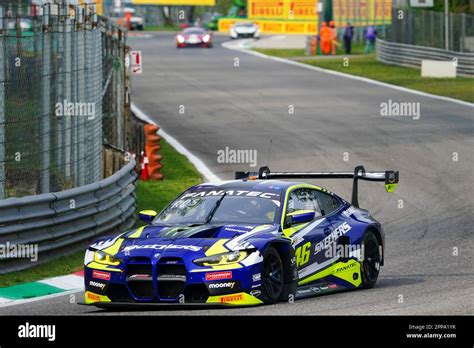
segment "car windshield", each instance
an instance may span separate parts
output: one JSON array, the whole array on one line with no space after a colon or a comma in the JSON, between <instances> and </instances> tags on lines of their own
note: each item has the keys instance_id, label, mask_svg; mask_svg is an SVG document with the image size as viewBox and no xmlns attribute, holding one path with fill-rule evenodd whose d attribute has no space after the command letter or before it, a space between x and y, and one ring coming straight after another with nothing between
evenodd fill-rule
<instances>
[{"instance_id":1,"label":"car windshield","mask_svg":"<svg viewBox=\"0 0 474 348\"><path fill-rule=\"evenodd\" d=\"M252 23L239 23L235 25L238 27L246 27L251 28L249 27L254 27L254 24Z\"/></svg>"},{"instance_id":2,"label":"car windshield","mask_svg":"<svg viewBox=\"0 0 474 348\"><path fill-rule=\"evenodd\" d=\"M227 223L241 223L264 224L270 224L275 222L278 215L280 201L265 198L242 196L222 195L221 196L191 197L179 198L170 205L154 220L154 224L199 224L212 223L216 224Z\"/></svg>"},{"instance_id":3,"label":"car windshield","mask_svg":"<svg viewBox=\"0 0 474 348\"><path fill-rule=\"evenodd\" d=\"M192 34L197 35L201 35L206 33L205 30L197 28L188 28L190 29L186 29L182 32L185 34L189 34L190 35Z\"/></svg>"}]
</instances>

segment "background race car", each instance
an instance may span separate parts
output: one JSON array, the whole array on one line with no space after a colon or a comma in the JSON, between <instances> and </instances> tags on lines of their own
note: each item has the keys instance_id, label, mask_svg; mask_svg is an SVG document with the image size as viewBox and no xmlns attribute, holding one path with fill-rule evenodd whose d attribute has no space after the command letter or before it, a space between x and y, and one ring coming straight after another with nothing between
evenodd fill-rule
<instances>
[{"instance_id":1,"label":"background race car","mask_svg":"<svg viewBox=\"0 0 474 348\"><path fill-rule=\"evenodd\" d=\"M197 27L191 27L183 30L183 31L176 35L176 44L177 48L194 47L202 47L211 48L213 45L213 41L212 32L209 32L201 28Z\"/></svg>"}]
</instances>

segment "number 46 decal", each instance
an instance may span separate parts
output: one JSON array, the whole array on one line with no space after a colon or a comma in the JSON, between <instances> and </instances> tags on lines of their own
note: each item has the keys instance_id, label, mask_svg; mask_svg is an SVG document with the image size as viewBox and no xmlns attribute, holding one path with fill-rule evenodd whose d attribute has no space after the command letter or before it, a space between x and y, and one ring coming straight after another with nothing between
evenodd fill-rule
<instances>
[{"instance_id":1,"label":"number 46 decal","mask_svg":"<svg viewBox=\"0 0 474 348\"><path fill-rule=\"evenodd\" d=\"M304 265L309 262L310 254L310 250L311 244L312 243L308 242L303 245L295 250L296 262L297 267L300 266Z\"/></svg>"}]
</instances>

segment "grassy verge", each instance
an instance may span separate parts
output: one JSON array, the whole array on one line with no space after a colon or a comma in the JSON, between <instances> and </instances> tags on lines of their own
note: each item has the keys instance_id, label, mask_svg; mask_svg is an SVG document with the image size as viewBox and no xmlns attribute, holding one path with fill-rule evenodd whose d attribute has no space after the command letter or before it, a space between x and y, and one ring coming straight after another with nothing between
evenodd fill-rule
<instances>
[{"instance_id":1,"label":"grassy verge","mask_svg":"<svg viewBox=\"0 0 474 348\"><path fill-rule=\"evenodd\" d=\"M144 30L147 31L179 31L182 29L178 26L145 26Z\"/></svg>"},{"instance_id":2,"label":"grassy verge","mask_svg":"<svg viewBox=\"0 0 474 348\"><path fill-rule=\"evenodd\" d=\"M301 48L302 49L283 49L277 48L279 49L267 48L254 48L253 50L261 53L282 58L294 58L305 57L305 49ZM362 44L354 44L352 48L351 55L356 55L364 53L365 46ZM343 54L343 49L339 48L336 54Z\"/></svg>"},{"instance_id":3,"label":"grassy verge","mask_svg":"<svg viewBox=\"0 0 474 348\"><path fill-rule=\"evenodd\" d=\"M310 65L363 77L432 94L454 98L470 102L474 102L474 79L465 77L449 78L422 78L419 69L402 67L386 64L376 61L374 53L369 55L349 56L349 66L343 66L343 56L308 59L300 62ZM266 50L258 49L255 50L265 54L273 55L278 57L291 58L291 54L295 53L293 49Z\"/></svg>"},{"instance_id":4,"label":"grassy verge","mask_svg":"<svg viewBox=\"0 0 474 348\"><path fill-rule=\"evenodd\" d=\"M305 56L305 49L282 49L262 48L254 48L253 50L267 55L276 56L274 57L289 58L300 57Z\"/></svg>"},{"instance_id":5,"label":"grassy verge","mask_svg":"<svg viewBox=\"0 0 474 348\"><path fill-rule=\"evenodd\" d=\"M200 175L191 163L189 163L185 156L181 155L162 139L160 153L163 157L162 161L163 165L162 172L166 179L162 181L149 181L145 182L141 181L137 181L137 211L145 209L151 209L159 211L173 199L186 189L191 186L201 182L202 180ZM23 271L0 275L0 287L5 287L19 284L27 282L34 282L49 277L59 276L73 273L81 269L83 265L84 251L80 251L73 254L61 257L53 261L48 262Z\"/></svg>"}]
</instances>

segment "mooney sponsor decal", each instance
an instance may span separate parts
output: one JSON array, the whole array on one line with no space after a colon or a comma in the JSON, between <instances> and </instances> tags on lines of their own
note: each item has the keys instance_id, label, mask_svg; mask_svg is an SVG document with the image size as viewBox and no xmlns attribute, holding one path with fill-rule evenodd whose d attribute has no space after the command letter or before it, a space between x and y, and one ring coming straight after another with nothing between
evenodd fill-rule
<instances>
[{"instance_id":1,"label":"mooney sponsor decal","mask_svg":"<svg viewBox=\"0 0 474 348\"><path fill-rule=\"evenodd\" d=\"M218 272L206 273L205 276L205 280L208 281L212 281L226 279L231 279L232 277L232 271L225 271L223 272Z\"/></svg>"},{"instance_id":2,"label":"mooney sponsor decal","mask_svg":"<svg viewBox=\"0 0 474 348\"><path fill-rule=\"evenodd\" d=\"M222 282L220 283L213 283L209 284L209 289L233 289L235 285L235 282Z\"/></svg>"},{"instance_id":3,"label":"mooney sponsor decal","mask_svg":"<svg viewBox=\"0 0 474 348\"><path fill-rule=\"evenodd\" d=\"M103 272L94 270L92 274L92 277L98 279L100 279L104 280L109 281L111 277L111 274L107 272Z\"/></svg>"},{"instance_id":4,"label":"mooney sponsor decal","mask_svg":"<svg viewBox=\"0 0 474 348\"><path fill-rule=\"evenodd\" d=\"M202 249L202 248L198 246L188 245L176 245L172 244L166 245L153 244L151 245L134 245L128 246L123 249L124 252L133 250L138 249L148 249L159 250L176 249L194 251L198 251Z\"/></svg>"},{"instance_id":5,"label":"mooney sponsor decal","mask_svg":"<svg viewBox=\"0 0 474 348\"><path fill-rule=\"evenodd\" d=\"M98 288L102 290L105 288L106 284L104 283L94 281L90 281L89 284L89 286Z\"/></svg>"}]
</instances>

